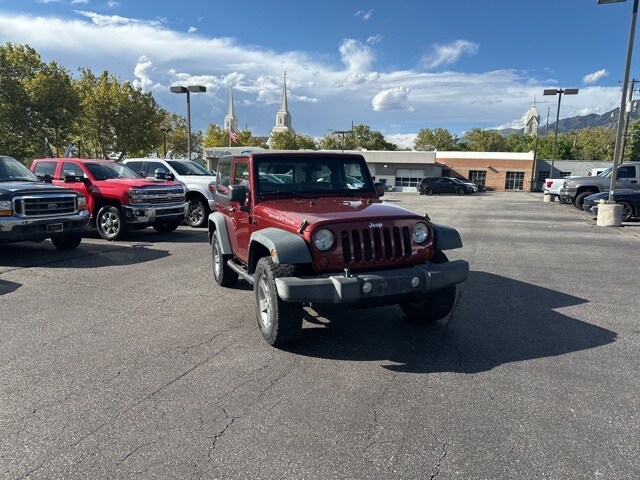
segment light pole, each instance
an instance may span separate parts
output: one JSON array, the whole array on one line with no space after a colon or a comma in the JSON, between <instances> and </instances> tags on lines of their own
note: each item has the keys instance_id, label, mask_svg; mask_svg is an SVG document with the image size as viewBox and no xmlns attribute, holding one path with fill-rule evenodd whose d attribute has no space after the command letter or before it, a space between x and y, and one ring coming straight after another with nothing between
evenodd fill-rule
<instances>
[{"instance_id":1,"label":"light pole","mask_svg":"<svg viewBox=\"0 0 640 480\"><path fill-rule=\"evenodd\" d=\"M206 87L199 85L191 85L186 87L184 86L170 86L170 92L179 94L186 93L187 103L187 141L188 159L191 160L191 136L190 113L190 93L193 92L193 93L206 92Z\"/></svg>"},{"instance_id":2,"label":"light pole","mask_svg":"<svg viewBox=\"0 0 640 480\"><path fill-rule=\"evenodd\" d=\"M164 158L167 158L167 135L170 130L171 132L171 128L167 127L161 127L160 129L163 133L164 139L163 137L164 149Z\"/></svg>"},{"instance_id":3,"label":"light pole","mask_svg":"<svg viewBox=\"0 0 640 480\"><path fill-rule=\"evenodd\" d=\"M558 128L560 109L562 94L569 95L573 95L578 94L578 89L573 88L571 89L545 89L543 93L545 95L554 95L558 94L558 102L554 136L550 172L550 178L554 178L553 175L554 164L556 153L556 146L557 140Z\"/></svg>"},{"instance_id":4,"label":"light pole","mask_svg":"<svg viewBox=\"0 0 640 480\"><path fill-rule=\"evenodd\" d=\"M621 102L614 153L613 166L611 174L611 180L608 201L614 202L614 193L617 177L617 168L620 160L621 154L622 139L624 127L625 104L627 100L627 91L630 71L636 20L638 8L638 0L634 0L632 14L627 52L625 70L623 82L623 89L621 98ZM627 1L625 0L598 0L598 4L617 3Z\"/></svg>"}]
</instances>

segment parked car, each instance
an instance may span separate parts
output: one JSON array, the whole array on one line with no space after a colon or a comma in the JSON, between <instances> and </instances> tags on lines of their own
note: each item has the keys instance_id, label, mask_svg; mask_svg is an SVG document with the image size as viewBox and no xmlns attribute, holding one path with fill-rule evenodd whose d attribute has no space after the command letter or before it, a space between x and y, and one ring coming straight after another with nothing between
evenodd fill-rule
<instances>
[{"instance_id":1,"label":"parked car","mask_svg":"<svg viewBox=\"0 0 640 480\"><path fill-rule=\"evenodd\" d=\"M122 163L127 165L143 176L149 178L155 178L156 172L160 169L172 174L175 180L183 184L186 191L186 198L189 205L185 223L190 226L195 228L204 226L207 218L213 208L213 193L209 187L216 179L215 175L199 164L191 160L185 159L139 158L125 159Z\"/></svg>"},{"instance_id":2,"label":"parked car","mask_svg":"<svg viewBox=\"0 0 640 480\"><path fill-rule=\"evenodd\" d=\"M464 180L464 179L452 177L447 177L449 178L455 182L466 186L470 188L471 188L472 192L470 193L475 193L479 191L479 187L476 183Z\"/></svg>"},{"instance_id":3,"label":"parked car","mask_svg":"<svg viewBox=\"0 0 640 480\"><path fill-rule=\"evenodd\" d=\"M622 205L623 209L622 216L622 221L628 221L633 218L640 218L640 190L614 190L613 200L618 204ZM583 211L597 215L598 207L600 202L609 198L609 192L601 192L585 197L583 201Z\"/></svg>"},{"instance_id":4,"label":"parked car","mask_svg":"<svg viewBox=\"0 0 640 480\"><path fill-rule=\"evenodd\" d=\"M42 181L25 166L14 158L0 155L0 243L7 243L23 241L41 242L49 238L57 249L73 249L81 243L83 231L89 223L86 198L72 189L53 185ZM76 181L71 177L68 182Z\"/></svg>"},{"instance_id":5,"label":"parked car","mask_svg":"<svg viewBox=\"0 0 640 480\"><path fill-rule=\"evenodd\" d=\"M459 195L469 194L473 193L473 188L460 182L448 177L425 177L420 182L417 187L419 194L430 195L443 193L447 193Z\"/></svg>"},{"instance_id":6,"label":"parked car","mask_svg":"<svg viewBox=\"0 0 640 480\"><path fill-rule=\"evenodd\" d=\"M151 226L158 232L172 232L184 221L188 206L185 200L185 189L181 184L164 178L152 179L144 178L126 165L102 159L52 158L34 159L30 170L43 178L48 177L54 185L68 186L86 197L89 211L91 215L90 227L96 227L101 237L107 240L117 240L126 235L128 231L141 229ZM72 177L80 181L69 182Z\"/></svg>"}]
</instances>

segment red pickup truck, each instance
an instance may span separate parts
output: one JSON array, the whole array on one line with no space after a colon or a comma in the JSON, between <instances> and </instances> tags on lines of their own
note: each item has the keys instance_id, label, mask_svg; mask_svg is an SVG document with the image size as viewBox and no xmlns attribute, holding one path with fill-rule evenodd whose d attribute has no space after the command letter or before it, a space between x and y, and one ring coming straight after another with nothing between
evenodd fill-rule
<instances>
[{"instance_id":1,"label":"red pickup truck","mask_svg":"<svg viewBox=\"0 0 640 480\"><path fill-rule=\"evenodd\" d=\"M87 206L91 216L90 226L96 227L102 238L109 240L121 239L129 231L141 229L151 226L159 232L172 232L184 221L188 208L184 188L181 184L165 178L150 179L144 178L125 165L110 160L67 158L44 158L34 160L30 167L31 171L45 181L71 188L83 194L87 200Z\"/></svg>"}]
</instances>

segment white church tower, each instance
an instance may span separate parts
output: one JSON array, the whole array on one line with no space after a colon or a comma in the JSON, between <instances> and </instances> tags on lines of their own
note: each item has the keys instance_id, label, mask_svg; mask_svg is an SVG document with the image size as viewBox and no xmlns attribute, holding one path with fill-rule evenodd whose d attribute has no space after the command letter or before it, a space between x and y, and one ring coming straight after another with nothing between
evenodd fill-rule
<instances>
[{"instance_id":1,"label":"white church tower","mask_svg":"<svg viewBox=\"0 0 640 480\"><path fill-rule=\"evenodd\" d=\"M229 105L227 114L224 119L224 125L223 130L231 132L238 132L238 125L237 118L235 114L234 103L233 97L232 88L230 88Z\"/></svg>"},{"instance_id":2,"label":"white church tower","mask_svg":"<svg viewBox=\"0 0 640 480\"><path fill-rule=\"evenodd\" d=\"M540 120L540 116L536 107L535 102L535 98L534 96L533 104L527 112L525 116L524 134L537 136Z\"/></svg>"},{"instance_id":3,"label":"white church tower","mask_svg":"<svg viewBox=\"0 0 640 480\"><path fill-rule=\"evenodd\" d=\"M292 120L290 112L288 110L287 96L286 83L286 70L284 73L284 78L282 96L280 109L276 114L276 123L272 130L272 133L288 131L294 134L295 133L292 127Z\"/></svg>"}]
</instances>

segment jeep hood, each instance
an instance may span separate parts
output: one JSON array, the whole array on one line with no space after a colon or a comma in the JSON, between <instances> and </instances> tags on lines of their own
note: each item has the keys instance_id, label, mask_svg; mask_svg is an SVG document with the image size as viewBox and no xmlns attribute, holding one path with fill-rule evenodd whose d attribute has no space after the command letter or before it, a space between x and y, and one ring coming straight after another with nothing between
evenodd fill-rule
<instances>
[{"instance_id":1,"label":"jeep hood","mask_svg":"<svg viewBox=\"0 0 640 480\"><path fill-rule=\"evenodd\" d=\"M311 228L316 224L373 221L381 221L385 219L415 218L417 220L422 218L414 212L399 206L387 203L377 199L354 199L342 197L334 198L306 199L286 199L261 202L256 207L255 214L269 221L279 223L290 228L297 228L306 220Z\"/></svg>"}]
</instances>

